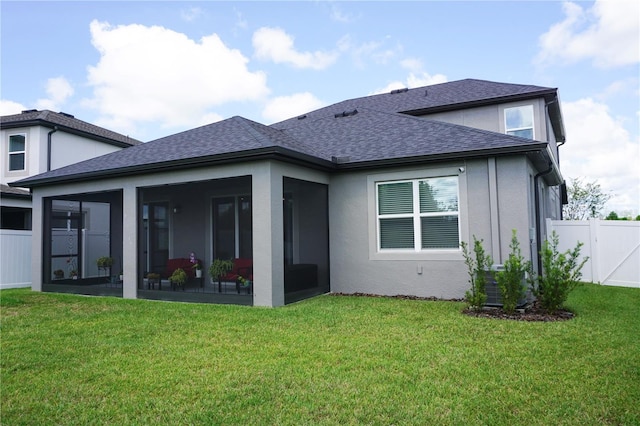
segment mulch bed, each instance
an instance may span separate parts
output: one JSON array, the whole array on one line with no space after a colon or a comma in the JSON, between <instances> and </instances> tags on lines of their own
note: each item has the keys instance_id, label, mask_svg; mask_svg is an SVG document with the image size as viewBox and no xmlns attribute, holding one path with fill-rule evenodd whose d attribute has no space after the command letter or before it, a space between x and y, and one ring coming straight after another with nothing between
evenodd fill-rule
<instances>
[{"instance_id":1,"label":"mulch bed","mask_svg":"<svg viewBox=\"0 0 640 426\"><path fill-rule=\"evenodd\" d=\"M523 309L516 310L513 314L508 314L500 308L495 308L487 307L480 311L475 311L467 308L462 313L466 315L476 317L513 320L522 321L532 321L543 322L562 321L569 320L575 317L575 314L569 311L561 309L553 313L549 313L538 304L534 302L532 305L528 305Z\"/></svg>"},{"instance_id":2,"label":"mulch bed","mask_svg":"<svg viewBox=\"0 0 640 426\"><path fill-rule=\"evenodd\" d=\"M575 317L575 314L566 310L559 310L554 313L549 313L538 304L535 301L532 305L528 305L523 309L519 309L515 312L511 314L504 312L501 308L487 307L480 311L475 311L467 308L461 312L466 315L475 317L499 319L522 321L543 322L562 321L569 320ZM423 297L404 295L387 296L364 293L328 293L334 296L350 296L394 298L399 299L437 301L446 300L433 297ZM463 301L463 299L445 299L448 301Z\"/></svg>"}]
</instances>

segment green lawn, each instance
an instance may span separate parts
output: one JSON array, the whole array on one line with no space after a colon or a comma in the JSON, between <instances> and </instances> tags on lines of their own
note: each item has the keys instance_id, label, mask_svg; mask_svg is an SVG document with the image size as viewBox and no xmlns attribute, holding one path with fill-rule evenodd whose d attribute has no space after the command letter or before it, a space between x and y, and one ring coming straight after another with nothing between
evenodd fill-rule
<instances>
[{"instance_id":1,"label":"green lawn","mask_svg":"<svg viewBox=\"0 0 640 426\"><path fill-rule=\"evenodd\" d=\"M640 290L584 285L571 294L568 305L578 316L568 322L530 323L462 316L463 303L338 296L323 296L277 309L176 303L36 293L26 290L1 291L1 424L239 424L243 425L360 424L385 425L426 424L529 424L560 425L640 424Z\"/></svg>"}]
</instances>

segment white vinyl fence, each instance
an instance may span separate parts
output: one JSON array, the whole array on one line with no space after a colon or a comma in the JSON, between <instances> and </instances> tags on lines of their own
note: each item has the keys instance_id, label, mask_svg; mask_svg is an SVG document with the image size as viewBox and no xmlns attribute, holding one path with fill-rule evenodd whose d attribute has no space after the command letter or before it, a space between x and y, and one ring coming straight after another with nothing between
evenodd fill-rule
<instances>
[{"instance_id":1,"label":"white vinyl fence","mask_svg":"<svg viewBox=\"0 0 640 426\"><path fill-rule=\"evenodd\" d=\"M31 241L32 231L8 230L2 229L0 232L0 289L23 287L30 287L32 283L31 276Z\"/></svg>"},{"instance_id":2,"label":"white vinyl fence","mask_svg":"<svg viewBox=\"0 0 640 426\"><path fill-rule=\"evenodd\" d=\"M632 287L640 288L640 221L615 221L592 219L585 221L560 221L547 219L547 229L550 236L553 230L559 235L559 245L558 249L562 252L575 247L578 241L584 243L580 254L590 257L582 270L582 281L589 281L606 285Z\"/></svg>"}]
</instances>

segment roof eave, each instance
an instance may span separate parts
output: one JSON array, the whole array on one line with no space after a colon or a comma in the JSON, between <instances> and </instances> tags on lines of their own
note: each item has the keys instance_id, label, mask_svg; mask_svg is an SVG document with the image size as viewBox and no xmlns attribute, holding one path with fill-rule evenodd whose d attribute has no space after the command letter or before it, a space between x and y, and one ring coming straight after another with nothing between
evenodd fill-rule
<instances>
[{"instance_id":1,"label":"roof eave","mask_svg":"<svg viewBox=\"0 0 640 426\"><path fill-rule=\"evenodd\" d=\"M30 188L97 179L123 177L141 174L147 174L166 171L208 166L269 159L275 159L327 171L334 169L336 165L330 161L321 159L281 147L269 147L252 150L228 153L140 165L135 166L81 173L72 175L47 177L39 179L28 178L9 185Z\"/></svg>"},{"instance_id":2,"label":"roof eave","mask_svg":"<svg viewBox=\"0 0 640 426\"><path fill-rule=\"evenodd\" d=\"M124 142L89 132L87 132L63 125L54 123L43 119L33 119L29 120L21 121L18 122L0 123L0 129L9 129L26 127L39 126L45 127L51 129L57 128L59 130L72 134L112 145L121 148L127 148L136 145L134 144Z\"/></svg>"},{"instance_id":3,"label":"roof eave","mask_svg":"<svg viewBox=\"0 0 640 426\"><path fill-rule=\"evenodd\" d=\"M386 167L392 167L405 165L420 164L455 160L481 158L491 156L501 156L519 154L526 154L533 152L545 151L548 146L547 142L541 142L532 144L507 147L482 149L474 150L451 152L436 154L419 155L411 157L403 157L355 162L347 162L336 165L338 170L345 171Z\"/></svg>"},{"instance_id":4,"label":"roof eave","mask_svg":"<svg viewBox=\"0 0 640 426\"><path fill-rule=\"evenodd\" d=\"M471 101L449 104L432 107L414 109L410 110L400 111L401 113L414 116L418 116L435 113L444 112L455 110L465 109L508 102L533 99L543 97L547 102L551 102L557 95L557 89L551 88L523 94L515 94L491 98L487 98Z\"/></svg>"}]
</instances>

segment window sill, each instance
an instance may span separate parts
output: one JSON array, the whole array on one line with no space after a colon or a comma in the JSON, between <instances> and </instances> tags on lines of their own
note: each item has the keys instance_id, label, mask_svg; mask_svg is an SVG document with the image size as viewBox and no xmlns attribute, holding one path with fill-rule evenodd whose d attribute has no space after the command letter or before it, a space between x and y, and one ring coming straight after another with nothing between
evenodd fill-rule
<instances>
[{"instance_id":1,"label":"window sill","mask_svg":"<svg viewBox=\"0 0 640 426\"><path fill-rule=\"evenodd\" d=\"M411 261L460 261L464 260L461 249L452 249L450 250L428 250L416 252L417 251L378 251L370 254L370 260L378 260L383 261L387 260L392 261L404 260Z\"/></svg>"}]
</instances>

